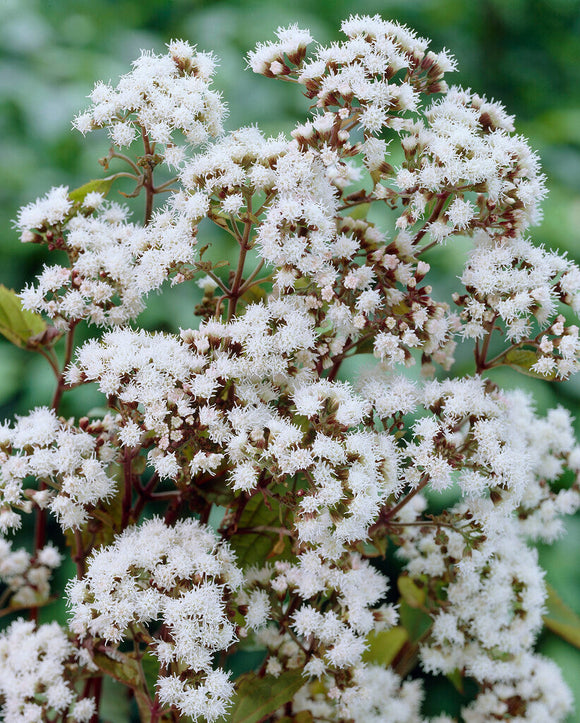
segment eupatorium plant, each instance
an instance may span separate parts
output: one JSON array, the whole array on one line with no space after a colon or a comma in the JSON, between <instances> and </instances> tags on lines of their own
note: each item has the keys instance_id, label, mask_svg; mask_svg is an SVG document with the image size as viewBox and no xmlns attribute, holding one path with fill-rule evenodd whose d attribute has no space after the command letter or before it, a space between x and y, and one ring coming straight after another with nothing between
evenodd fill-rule
<instances>
[{"instance_id":1,"label":"eupatorium plant","mask_svg":"<svg viewBox=\"0 0 580 723\"><path fill-rule=\"evenodd\" d=\"M265 137L256 126L224 131L225 104L211 85L216 60L183 41L172 41L165 56L145 51L116 87L98 82L73 126L83 134L105 128L112 145L102 164L112 174L72 191L60 186L20 210L16 223L23 242L44 244L57 258L17 295L2 289L3 330L15 343L45 356L57 380L53 402L5 423L0 430L0 568L3 614L14 613L0 638L0 696L5 721L98 721L107 676L128 687L143 720L338 721L405 723L427 720L421 713L424 673L471 681L460 715L462 721L562 721L572 708L571 696L555 664L533 652L546 608L547 591L533 541L553 541L563 530L562 517L578 509L580 457L568 412L559 408L539 417L527 393L499 389L492 370L505 365L546 380L565 379L578 368L579 328L568 320L580 311L580 270L565 256L534 245L525 234L539 219L544 183L537 158L500 104L445 82L456 62L407 28L380 18L354 16L342 23L343 39L328 46L315 45L308 31L291 26L248 54L254 72L293 84L312 102L311 115L288 136ZM198 324L177 334L146 331L137 324L149 293L169 284L199 285ZM456 289L436 300L430 281L429 251L467 236L472 244ZM38 623L38 609L50 619L50 578L67 554L78 572L68 584L69 625ZM60 416L63 393L95 384L108 411L72 420ZM134 185L125 195L145 197L143 221L112 199L128 178ZM37 520L31 549L16 549L9 539L26 515ZM469 375L453 374L456 344L475 350ZM216 232L229 239L231 265L207 245ZM52 515L65 535L50 542L45 531ZM74 344L75 330L82 325L86 342ZM457 720L443 713L431 723Z\"/></svg>"}]
</instances>

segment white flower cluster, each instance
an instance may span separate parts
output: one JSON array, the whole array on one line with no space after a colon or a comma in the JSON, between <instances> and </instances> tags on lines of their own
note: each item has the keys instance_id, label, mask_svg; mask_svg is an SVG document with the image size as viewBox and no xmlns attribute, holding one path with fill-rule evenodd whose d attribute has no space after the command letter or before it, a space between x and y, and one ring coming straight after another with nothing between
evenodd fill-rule
<instances>
[{"instance_id":1,"label":"white flower cluster","mask_svg":"<svg viewBox=\"0 0 580 723\"><path fill-rule=\"evenodd\" d=\"M46 195L20 208L15 224L21 235L22 242L30 242L35 239L31 229L40 229L44 227L51 227L64 222L68 217L74 202L70 199L68 186L53 187Z\"/></svg>"},{"instance_id":2,"label":"white flower cluster","mask_svg":"<svg viewBox=\"0 0 580 723\"><path fill-rule=\"evenodd\" d=\"M289 144L282 134L275 138L266 138L256 127L247 127L231 132L215 142L203 153L196 155L185 163L179 176L185 190L190 190L194 195L201 191L215 199L219 205L220 210L225 216L242 214L246 208L248 192L253 194L261 191L270 195L276 186L277 176L274 169L279 160L288 150Z\"/></svg>"},{"instance_id":3,"label":"white flower cluster","mask_svg":"<svg viewBox=\"0 0 580 723\"><path fill-rule=\"evenodd\" d=\"M454 578L446 588L447 601L435 618L432 633L432 643L422 648L422 663L427 672L450 673L457 669L465 669L468 675L480 681L497 682L519 677L519 660L530 650L542 625L543 604L545 597L543 574L538 565L536 551L528 548L519 538L506 532L501 538L494 536L469 556L461 555L462 559L453 568Z\"/></svg>"},{"instance_id":4,"label":"white flower cluster","mask_svg":"<svg viewBox=\"0 0 580 723\"><path fill-rule=\"evenodd\" d=\"M72 383L81 379L98 380L101 391L127 405L120 434L121 442L130 446L138 443L142 431L153 432L159 443L150 458L161 476L172 477L189 466L192 474L216 468L226 450L236 465L249 462L254 448L257 455L261 453L263 430L267 424L280 439L271 456L277 457L281 472L288 472L292 463L284 464L301 431L267 405L276 397L275 381L282 383L292 367L298 381L301 375L296 366L312 366L314 336L313 323L302 305L290 299L249 307L243 316L229 323L211 322L194 331L183 331L181 340L166 335L124 330L110 331L101 341L88 342L80 351L77 365L70 369L69 378ZM239 404L236 413L224 414L219 399L227 383L234 381ZM194 443L194 457L190 464L182 459L179 465L175 454L189 440ZM255 474L250 482L239 480L233 487L250 489L256 481ZM133 408L136 402L142 406L144 414ZM232 477L243 474L234 468ZM304 368L303 373L309 377L308 369Z\"/></svg>"},{"instance_id":5,"label":"white flower cluster","mask_svg":"<svg viewBox=\"0 0 580 723\"><path fill-rule=\"evenodd\" d=\"M520 437L527 450L527 480L519 501L515 522L519 534L530 539L551 543L564 534L563 515L573 515L580 507L580 494L577 487L569 488L564 486L556 492L551 488L568 470L576 481L580 476L580 449L574 435L573 421L568 411L560 407L548 411L545 419L536 416L531 398L522 392L512 391L508 397L508 422L511 434Z\"/></svg>"},{"instance_id":6,"label":"white flower cluster","mask_svg":"<svg viewBox=\"0 0 580 723\"><path fill-rule=\"evenodd\" d=\"M5 723L39 723L46 720L53 720L52 716L68 714L70 720L80 723L89 723L95 711L95 701L89 697L78 698L70 672L78 668L75 658L75 649L62 628L55 622L35 627L35 623L18 618L0 636L0 697L3 702L2 713Z\"/></svg>"},{"instance_id":7,"label":"white flower cluster","mask_svg":"<svg viewBox=\"0 0 580 723\"><path fill-rule=\"evenodd\" d=\"M477 378L427 383L422 390L424 407L432 412L432 416L420 416L413 425L414 437L405 448L406 459L401 460L406 481L413 487L425 480L431 490L438 492L457 486L469 511L470 518L488 533L513 528L524 537L552 542L563 532L562 516L574 513L580 505L580 495L576 488L552 491L551 486L569 469L577 481L579 475L580 449L574 438L572 423L569 413L560 408L549 411L545 419L536 416L531 398L522 392L486 392L484 380Z\"/></svg>"},{"instance_id":8,"label":"white flower cluster","mask_svg":"<svg viewBox=\"0 0 580 723\"><path fill-rule=\"evenodd\" d=\"M133 64L133 70L122 77L116 87L101 82L96 84L90 96L92 107L74 119L74 127L83 134L96 128L108 127L108 132L112 142L117 146L129 146L136 137L137 130L143 128L152 142L172 147L174 143L173 132L180 130L191 145L198 145L223 132L222 121L226 111L219 93L210 89L210 83L215 70L216 62L212 54L196 51L195 47L179 39L168 44L168 53L162 56L146 51ZM170 154L172 160L176 160L175 149Z\"/></svg>"},{"instance_id":9,"label":"white flower cluster","mask_svg":"<svg viewBox=\"0 0 580 723\"><path fill-rule=\"evenodd\" d=\"M487 723L491 720L538 723L564 720L573 710L573 701L571 693L562 678L560 670L554 662L537 655L524 656L520 663L522 677L514 682L502 682L479 694L474 702L461 710L465 723Z\"/></svg>"},{"instance_id":10,"label":"white flower cluster","mask_svg":"<svg viewBox=\"0 0 580 723\"><path fill-rule=\"evenodd\" d=\"M494 240L484 230L474 233L474 245L461 279L468 292L465 296L455 295L456 302L464 307L461 316L464 323L461 330L464 337L480 339L484 337L499 319L505 324L507 338L516 343L523 342L536 348L537 360L531 367L536 373L566 378L577 370L580 345L577 325L564 326L564 316L556 315L559 302L571 307L576 315L580 310L580 268L562 255L536 247L523 238L509 241L504 239ZM531 339L534 320L544 334Z\"/></svg>"},{"instance_id":11,"label":"white flower cluster","mask_svg":"<svg viewBox=\"0 0 580 723\"><path fill-rule=\"evenodd\" d=\"M295 696L292 702L293 712L310 711L316 720L332 721L338 723L346 719L359 723L425 723L420 710L424 694L420 680L403 680L389 668L376 665L364 665L354 670L354 685L341 696L339 701L336 700L336 690L331 679L326 681L324 692L319 689L313 691L311 685L305 685Z\"/></svg>"},{"instance_id":12,"label":"white flower cluster","mask_svg":"<svg viewBox=\"0 0 580 723\"><path fill-rule=\"evenodd\" d=\"M287 62L296 65L303 59L307 46L314 41L308 30L300 29L296 24L286 28L280 27L276 30L277 42L258 43L256 49L248 53L248 64L254 72L263 74L272 77L287 73Z\"/></svg>"},{"instance_id":13,"label":"white flower cluster","mask_svg":"<svg viewBox=\"0 0 580 723\"><path fill-rule=\"evenodd\" d=\"M112 544L97 551L89 558L86 576L69 584L68 595L72 611L70 629L82 638L88 635L118 644L134 630L152 630L151 648L162 667L157 683L160 698L163 703L177 707L183 715L213 721L225 713L234 688L224 670L212 668L214 653L228 648L236 640L235 627L226 613L228 597L241 586L243 576L228 545L219 542L214 532L193 519L186 519L169 528L160 518L153 518L136 527L127 528ZM176 663L182 671L191 670L196 683L188 682L179 675L169 672L172 663ZM161 635L156 633L159 619L163 623Z\"/></svg>"},{"instance_id":14,"label":"white flower cluster","mask_svg":"<svg viewBox=\"0 0 580 723\"><path fill-rule=\"evenodd\" d=\"M104 202L101 194L91 193L71 212L71 201L66 211L57 215L57 206L68 189L54 189L46 196L21 210L17 224L23 240L35 240L52 244L68 253L69 266L53 265L44 267L35 284L25 288L20 294L24 308L46 314L58 328L65 329L83 319L98 325L119 325L135 318L145 307L143 296L162 285L167 277L193 261L196 239L193 233L193 223L204 215L205 206L199 208L194 218L187 212L169 206L156 213L147 227L128 222L129 210L115 203Z\"/></svg>"},{"instance_id":15,"label":"white flower cluster","mask_svg":"<svg viewBox=\"0 0 580 723\"><path fill-rule=\"evenodd\" d=\"M115 413L99 421L65 421L44 406L0 428L0 532L19 527L19 511L53 512L65 529L74 527L78 578L67 585L74 643L87 671L100 677L99 655L118 663L129 640L135 645L134 664L147 649L160 663L151 713L214 721L226 713L235 688L216 654L226 659L244 637L268 652L258 676L304 675L305 685L271 717L370 723L420 723L423 692L419 681L403 679L416 659L426 673L469 676L479 684L479 695L461 712L465 721L562 721L572 702L557 669L532 651L541 628L546 591L532 540L552 541L563 532L562 517L580 508L580 454L569 413L559 408L540 418L527 394L501 391L485 372L503 364L537 376L565 378L578 368L579 329L560 314L559 303L580 313L580 271L567 257L533 246L522 234L537 220L544 186L537 159L501 105L443 81L456 64L446 51L435 53L408 27L358 14L341 24L347 39L307 52L311 34L294 26L277 29L277 42L262 44L248 57L254 71L296 83L313 103L314 113L290 135L267 138L254 126L222 134L222 101L209 85L216 61L182 41L173 41L166 56L144 53L118 85L96 84L91 109L74 120L81 132L107 126L114 146L130 145L139 128L146 153L135 162L112 149L107 160L128 160L137 189L146 195L145 225L130 221L127 211L94 190L83 198L61 186L20 210L16 224L22 239L67 252L68 266L49 266L20 295L24 308L45 314L61 332L83 321L111 328L83 343L60 378L58 392L94 381ZM0 636L0 690L7 720L39 721L63 711L82 723L93 715L92 698L74 699L75 650L60 628L18 622ZM373 638L399 621L396 607L384 602L391 581L365 558L383 553L388 539L406 564L399 586L405 612L407 586L414 590L429 626L418 642L409 637L387 668L364 654ZM168 279L188 281L202 271L199 328L156 334L127 326L145 306L144 297ZM0 538L0 574L13 608L47 601L50 572L60 561L55 548L39 542L31 555ZM454 235L470 236L474 244L461 278L467 293L453 296L460 314L434 299L424 252ZM414 383L392 371L419 361L426 376L452 365L456 337L475 345L475 376ZM228 275L206 246L193 256L206 219L228 234L240 257ZM111 497L123 477L121 524L111 531L95 506ZM155 186L156 144L179 173L174 180ZM351 384L342 365L356 354L370 356L372 365ZM442 493L455 500L436 516L426 507ZM387 163L391 143L403 146L399 169ZM154 211L154 195L169 192L165 207ZM443 95L424 110L420 102L435 93ZM91 536L93 516L106 539ZM495 332L509 342L498 355ZM217 533L208 527L225 508ZM188 144L205 146L188 158ZM178 129L188 143L176 146ZM431 723L452 723L444 714ZM399 633L408 632L402 612Z\"/></svg>"},{"instance_id":16,"label":"white flower cluster","mask_svg":"<svg viewBox=\"0 0 580 723\"><path fill-rule=\"evenodd\" d=\"M324 107L340 105L339 99L350 100L355 96L361 103L357 113L363 128L370 133L378 133L398 113L417 110L418 92L434 93L447 88L442 81L443 73L455 70L455 62L446 51L437 54L427 50L428 41L419 37L411 30L395 22L386 21L378 16L370 17L356 15L342 22L341 29L347 37L346 41L318 47L313 58L303 62L306 46L312 40L307 32L294 27L278 30L279 43L263 45L248 56L253 70L268 76L292 76L305 87L309 97L317 97L317 106ZM292 69L285 58L297 67Z\"/></svg>"},{"instance_id":17,"label":"white flower cluster","mask_svg":"<svg viewBox=\"0 0 580 723\"><path fill-rule=\"evenodd\" d=\"M361 665L361 657L365 649L365 637L370 631L392 626L396 623L397 613L392 606L386 605L373 609L384 597L388 588L387 580L366 561L354 553L335 563L325 561L318 552L310 551L299 555L296 563L278 562L273 569L267 568L262 576L261 583L271 575L270 588L282 599L289 593L304 601L291 618L292 629L299 638L308 642L309 650L306 659L303 651L294 644L291 667L303 666L304 674L320 678L327 673L340 675L340 671L355 670ZM289 647L283 644L284 637L269 629L261 635L261 640L267 644L270 651L268 669L273 672L288 664ZM320 611L318 602L321 597L328 600L333 594L335 601Z\"/></svg>"},{"instance_id":18,"label":"white flower cluster","mask_svg":"<svg viewBox=\"0 0 580 723\"><path fill-rule=\"evenodd\" d=\"M62 557L58 550L50 543L46 545L33 556L23 547L13 551L11 543L0 537L0 581L5 584L10 591L10 606L14 608L38 605L48 601L50 594L50 578L53 572L61 563Z\"/></svg>"},{"instance_id":19,"label":"white flower cluster","mask_svg":"<svg viewBox=\"0 0 580 723\"><path fill-rule=\"evenodd\" d=\"M406 218L413 223L422 217L427 204L435 193L448 204L443 214L428 221L426 229L435 241L441 241L451 234L482 227L493 237L513 237L541 219L539 203L545 195L544 178L539 172L539 161L522 137L513 135L513 118L506 115L503 106L455 86L424 112L425 121L410 120L400 124L401 141L406 160L396 174L395 187L414 201ZM469 199L474 189L478 194L476 206Z\"/></svg>"},{"instance_id":20,"label":"white flower cluster","mask_svg":"<svg viewBox=\"0 0 580 723\"><path fill-rule=\"evenodd\" d=\"M48 507L64 529L81 527L88 519L87 508L108 497L115 491L116 481L108 475L108 467L118 454L109 442L109 432L114 426L112 418L108 417L82 429L57 417L54 410L40 406L26 416L17 417L13 427L6 425L0 426L0 531L20 527L20 517L13 507L30 513L33 501L40 509ZM30 475L47 485L46 489L26 489L23 482Z\"/></svg>"}]
</instances>

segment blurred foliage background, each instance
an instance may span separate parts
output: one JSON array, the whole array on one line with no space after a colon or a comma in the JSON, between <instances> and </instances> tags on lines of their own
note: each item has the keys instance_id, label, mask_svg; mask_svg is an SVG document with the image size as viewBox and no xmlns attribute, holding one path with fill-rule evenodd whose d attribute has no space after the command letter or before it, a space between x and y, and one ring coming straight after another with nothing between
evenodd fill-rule
<instances>
[{"instance_id":1,"label":"blurred foliage background","mask_svg":"<svg viewBox=\"0 0 580 723\"><path fill-rule=\"evenodd\" d=\"M107 153L108 146L103 134L93 133L85 139L71 130L71 117L86 104L85 97L97 79L115 80L144 47L161 52L172 37L183 37L216 54L221 60L216 83L230 106L228 129L256 122L265 133L288 132L307 110L307 103L295 88L266 80L245 69L244 55L257 41L270 39L277 26L295 22L310 28L315 38L323 43L339 37L338 23L352 12L378 14L406 23L431 40L434 50L447 46L459 60L459 70L450 80L502 101L517 118L516 127L540 154L549 190L543 224L532 232L536 241L580 259L580 0L357 0L356 4L342 0L153 0L0 0L0 224L1 230L0 283L19 290L45 260L40 249L20 244L11 223L19 207L60 183L73 188L101 174L97 159ZM53 379L43 359L0 340L0 419L50 401ZM539 550L547 578L568 604L580 613L580 515L568 523L568 535L556 544ZM171 329L192 325L197 291L179 287L154 299L142 322L148 327ZM526 387L534 394L540 411L561 403L579 417L580 379L552 385L508 372L497 373L499 383ZM438 296L448 300L458 281L465 249L450 244L429 254ZM580 652L548 632L540 639L540 649L558 662L580 705ZM67 413L77 414L100 400L86 392L68 401ZM457 372L470 373L470 351L459 354Z\"/></svg>"}]
</instances>

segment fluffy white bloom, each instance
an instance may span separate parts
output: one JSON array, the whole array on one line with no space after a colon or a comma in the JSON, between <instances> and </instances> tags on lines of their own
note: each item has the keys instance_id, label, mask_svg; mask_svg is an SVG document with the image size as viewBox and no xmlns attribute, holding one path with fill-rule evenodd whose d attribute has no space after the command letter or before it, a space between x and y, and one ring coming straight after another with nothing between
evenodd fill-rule
<instances>
[{"instance_id":1,"label":"fluffy white bloom","mask_svg":"<svg viewBox=\"0 0 580 723\"><path fill-rule=\"evenodd\" d=\"M166 145L172 145L174 131L179 130L190 144L198 145L222 132L222 121L226 111L219 94L210 89L211 78L215 70L216 62L211 54L199 52L185 41L173 41L168 47L168 53L164 56L145 51L133 63L133 71L121 77L116 87L100 82L96 84L90 96L92 106L76 118L73 124L82 134L95 128L109 127L109 134L113 143L119 146L129 145L142 127L149 135L151 141Z\"/></svg>"},{"instance_id":2,"label":"fluffy white bloom","mask_svg":"<svg viewBox=\"0 0 580 723\"><path fill-rule=\"evenodd\" d=\"M108 464L111 460L111 449L106 425L114 426L110 417L103 423L97 422L88 430L83 430L57 417L52 409L38 407L27 416L17 417L12 428L5 427L1 446L10 446L10 454L0 455L0 504L19 507L28 512L30 503L26 501L23 480L30 475L41 481L47 480L58 490L42 502L42 507L47 505L55 515L64 529L81 527L87 519L86 508L108 498L115 490L116 484L108 471Z\"/></svg>"},{"instance_id":3,"label":"fluffy white bloom","mask_svg":"<svg viewBox=\"0 0 580 723\"><path fill-rule=\"evenodd\" d=\"M61 564L62 557L56 548L50 543L46 545L38 551L34 558L23 548L13 550L11 543L0 537L0 580L9 588L11 595L11 604L17 606L29 606L41 604L49 599L50 593L50 586L49 582L53 571Z\"/></svg>"},{"instance_id":4,"label":"fluffy white bloom","mask_svg":"<svg viewBox=\"0 0 580 723\"><path fill-rule=\"evenodd\" d=\"M52 188L45 196L21 208L18 213L18 217L15 225L22 235L32 229L40 230L48 226L53 226L64 221L73 204L68 195L68 187L61 186ZM26 235L21 239L24 241L30 240Z\"/></svg>"},{"instance_id":5,"label":"fluffy white bloom","mask_svg":"<svg viewBox=\"0 0 580 723\"><path fill-rule=\"evenodd\" d=\"M72 714L75 721L87 720L82 711L94 711L94 702L91 698L77 702L77 694L71 674L75 667L75 649L62 628L55 622L36 627L33 622L19 618L0 634L0 696L3 702L2 712L5 723L19 723L23 721L44 720L55 713L61 714L70 707L78 708L78 715Z\"/></svg>"},{"instance_id":6,"label":"fluffy white bloom","mask_svg":"<svg viewBox=\"0 0 580 723\"><path fill-rule=\"evenodd\" d=\"M61 240L73 261L69 267L45 266L34 285L26 287L20 295L24 308L47 314L59 328L84 319L98 325L118 325L135 318L144 308L143 297L152 290L158 288L176 268L193 261L196 240L191 227L206 213L207 199L203 194L198 194L205 201L193 210L180 209L175 199L165 208L156 213L147 227L141 227L128 221L128 209L112 203L102 203L90 208L97 211L93 214L76 213L67 220ZM19 224L23 231L33 226L28 212L19 215Z\"/></svg>"},{"instance_id":7,"label":"fluffy white bloom","mask_svg":"<svg viewBox=\"0 0 580 723\"><path fill-rule=\"evenodd\" d=\"M538 655L527 655L519 662L513 680L500 683L478 695L474 702L462 710L462 716L466 723L487 723L490 719L499 720L543 721L564 721L573 709L573 701L571 693L555 663ZM517 701L517 718L513 716L510 706L511 701Z\"/></svg>"},{"instance_id":8,"label":"fluffy white bloom","mask_svg":"<svg viewBox=\"0 0 580 723\"><path fill-rule=\"evenodd\" d=\"M242 574L228 545L219 542L215 534L194 519L183 520L171 528L156 517L139 526L127 528L111 545L100 549L89 558L86 577L69 583L68 594L72 610L70 627L78 636L97 635L117 644L124 638L128 626L133 622L148 624L162 618L170 636L169 645L159 640L152 650L164 664L174 661L196 673L203 673L198 686L186 685L175 689L178 679L161 675L158 682L160 694L164 701L176 706L185 714L198 718L202 713L192 702L207 696L216 706L207 708L204 716L213 721L224 712L233 689L224 672L212 670L213 653L228 648L235 640L235 629L227 614L226 605L228 596L242 584Z\"/></svg>"}]
</instances>

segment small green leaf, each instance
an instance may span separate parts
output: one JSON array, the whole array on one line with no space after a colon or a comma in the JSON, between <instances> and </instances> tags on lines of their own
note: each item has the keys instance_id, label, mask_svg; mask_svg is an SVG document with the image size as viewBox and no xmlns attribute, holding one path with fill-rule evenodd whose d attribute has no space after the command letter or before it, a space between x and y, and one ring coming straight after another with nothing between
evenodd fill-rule
<instances>
[{"instance_id":1,"label":"small green leaf","mask_svg":"<svg viewBox=\"0 0 580 723\"><path fill-rule=\"evenodd\" d=\"M426 613L421 610L409 606L405 600L401 600L399 611L401 624L407 632L410 642L414 644L420 641L427 633L431 627L433 622L432 618Z\"/></svg>"},{"instance_id":2,"label":"small green leaf","mask_svg":"<svg viewBox=\"0 0 580 723\"><path fill-rule=\"evenodd\" d=\"M306 682L300 671L288 671L275 678L271 676L260 678L254 673L245 674L239 678L236 685L237 691L233 701L230 715L226 720L230 723L260 723L292 699L295 694Z\"/></svg>"},{"instance_id":3,"label":"small green leaf","mask_svg":"<svg viewBox=\"0 0 580 723\"><path fill-rule=\"evenodd\" d=\"M277 532L262 529L255 533L247 532L235 534L230 538L230 542L237 556L238 563L245 568L264 560L270 555L280 537ZM261 494L255 494L247 503L238 522L238 527L246 530L258 527L263 528L267 527L276 528L283 524L282 520L289 511L274 497L268 499L268 507ZM284 546L282 550L276 548L274 553L278 558L288 554L291 539L287 536L283 536Z\"/></svg>"},{"instance_id":4,"label":"small green leaf","mask_svg":"<svg viewBox=\"0 0 580 723\"><path fill-rule=\"evenodd\" d=\"M255 304L265 300L267 296L267 292L263 287L258 284L252 286L247 290L246 290L241 298L246 304Z\"/></svg>"},{"instance_id":5,"label":"small green leaf","mask_svg":"<svg viewBox=\"0 0 580 723\"><path fill-rule=\"evenodd\" d=\"M119 659L114 659L103 653L97 652L93 655L93 661L102 672L129 687L133 690L136 702L139 710L140 720L146 723L151 720L151 712L150 701L147 694L142 687L142 680L140 672L139 663L132 658L115 650L115 656Z\"/></svg>"},{"instance_id":6,"label":"small green leaf","mask_svg":"<svg viewBox=\"0 0 580 723\"><path fill-rule=\"evenodd\" d=\"M152 699L155 697L156 691L156 683L159 676L160 664L158 659L150 653L146 653L143 657L141 661L142 668L144 673L150 695Z\"/></svg>"},{"instance_id":7,"label":"small green leaf","mask_svg":"<svg viewBox=\"0 0 580 723\"><path fill-rule=\"evenodd\" d=\"M580 648L580 616L565 604L551 585L547 585L548 596L546 601L547 613L544 617L544 623L547 628L574 646Z\"/></svg>"},{"instance_id":8,"label":"small green leaf","mask_svg":"<svg viewBox=\"0 0 580 723\"><path fill-rule=\"evenodd\" d=\"M426 598L426 591L418 586L408 575L401 575L398 579L397 583L400 594L405 601L410 607L419 609L424 606Z\"/></svg>"},{"instance_id":9,"label":"small green leaf","mask_svg":"<svg viewBox=\"0 0 580 723\"><path fill-rule=\"evenodd\" d=\"M464 679L459 669L456 669L452 672L447 674L447 678L453 685L459 694L463 695L465 694L464 685Z\"/></svg>"},{"instance_id":10,"label":"small green leaf","mask_svg":"<svg viewBox=\"0 0 580 723\"><path fill-rule=\"evenodd\" d=\"M363 203L355 206L349 211L347 215L352 218L356 220L366 219L369 209L370 211L371 203Z\"/></svg>"},{"instance_id":11,"label":"small green leaf","mask_svg":"<svg viewBox=\"0 0 580 723\"><path fill-rule=\"evenodd\" d=\"M278 723L314 723L314 719L312 713L309 711L304 710L299 712L293 716L285 716L279 719L278 718Z\"/></svg>"},{"instance_id":12,"label":"small green leaf","mask_svg":"<svg viewBox=\"0 0 580 723\"><path fill-rule=\"evenodd\" d=\"M88 194L93 192L97 192L105 196L107 195L113 183L114 178L107 178L105 179L98 179L92 180L85 184L69 192L69 198L74 202L82 203Z\"/></svg>"},{"instance_id":13,"label":"small green leaf","mask_svg":"<svg viewBox=\"0 0 580 723\"><path fill-rule=\"evenodd\" d=\"M104 673L127 686L134 688L138 686L141 682L139 668L137 661L115 650L115 658L100 652L95 652L93 656L93 661L98 667Z\"/></svg>"},{"instance_id":14,"label":"small green leaf","mask_svg":"<svg viewBox=\"0 0 580 723\"><path fill-rule=\"evenodd\" d=\"M503 363L528 376L549 381L556 379L556 370L547 374L542 374L531 369L531 367L539 360L536 352L526 349L514 349L505 354Z\"/></svg>"},{"instance_id":15,"label":"small green leaf","mask_svg":"<svg viewBox=\"0 0 580 723\"><path fill-rule=\"evenodd\" d=\"M407 631L402 627L398 626L388 630L376 633L372 632L367 636L368 649L363 653L363 661L387 667L391 664L409 638Z\"/></svg>"},{"instance_id":16,"label":"small green leaf","mask_svg":"<svg viewBox=\"0 0 580 723\"><path fill-rule=\"evenodd\" d=\"M0 284L0 333L6 337L9 341L21 348L32 348L31 340L35 337L39 336L47 330L47 324L39 314L22 308L22 303L16 292Z\"/></svg>"}]
</instances>

